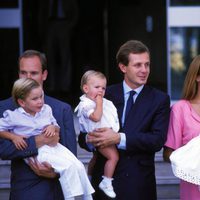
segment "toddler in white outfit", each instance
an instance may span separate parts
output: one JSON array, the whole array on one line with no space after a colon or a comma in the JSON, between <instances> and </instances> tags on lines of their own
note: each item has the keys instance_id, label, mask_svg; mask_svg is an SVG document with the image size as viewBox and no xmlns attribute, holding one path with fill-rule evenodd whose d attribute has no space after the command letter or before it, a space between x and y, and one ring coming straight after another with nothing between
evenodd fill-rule
<instances>
[{"instance_id":1,"label":"toddler in white outfit","mask_svg":"<svg viewBox=\"0 0 200 200\"><path fill-rule=\"evenodd\" d=\"M119 122L116 108L112 102L104 98L106 86L106 78L103 73L92 70L88 70L82 77L81 82L81 88L84 94L80 98L80 102L76 108L75 107L75 112L77 112L77 116L79 120L80 130L82 132L93 132L95 129L109 127L107 128L112 128L117 133L119 129ZM115 198L116 195L113 189L112 183L114 171L118 161L119 157L116 147L114 145L104 148L98 148L98 152L100 152L107 160L104 167L104 171L103 180L100 182L99 187L105 194L111 198ZM90 162L88 168L88 173L90 177L93 167L95 163L96 158L96 154L94 153L93 157Z\"/></svg>"}]
</instances>

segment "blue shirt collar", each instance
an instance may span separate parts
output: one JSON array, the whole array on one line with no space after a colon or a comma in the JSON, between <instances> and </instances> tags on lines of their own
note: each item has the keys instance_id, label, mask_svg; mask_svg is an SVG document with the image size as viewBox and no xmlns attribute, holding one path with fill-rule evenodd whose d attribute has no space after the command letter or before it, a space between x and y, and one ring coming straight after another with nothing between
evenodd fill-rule
<instances>
[{"instance_id":1,"label":"blue shirt collar","mask_svg":"<svg viewBox=\"0 0 200 200\"><path fill-rule=\"evenodd\" d=\"M123 83L124 95L125 95L131 91L132 89L133 91L133 89L128 86L124 80ZM135 89L134 90L135 91L138 96L139 94L142 90L144 86L144 85L141 86Z\"/></svg>"}]
</instances>

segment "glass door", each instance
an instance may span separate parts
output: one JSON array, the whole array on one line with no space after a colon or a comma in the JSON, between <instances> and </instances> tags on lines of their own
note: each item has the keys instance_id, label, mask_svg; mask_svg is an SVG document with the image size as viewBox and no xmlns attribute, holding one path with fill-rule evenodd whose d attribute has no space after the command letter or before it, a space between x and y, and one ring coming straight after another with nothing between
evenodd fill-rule
<instances>
[{"instance_id":1,"label":"glass door","mask_svg":"<svg viewBox=\"0 0 200 200\"><path fill-rule=\"evenodd\" d=\"M170 94L172 101L175 100L175 101L181 98L182 89L186 73L190 63L194 57L200 53L200 1L198 0L167 0L167 42L168 56L167 54L168 60L168 93Z\"/></svg>"}]
</instances>

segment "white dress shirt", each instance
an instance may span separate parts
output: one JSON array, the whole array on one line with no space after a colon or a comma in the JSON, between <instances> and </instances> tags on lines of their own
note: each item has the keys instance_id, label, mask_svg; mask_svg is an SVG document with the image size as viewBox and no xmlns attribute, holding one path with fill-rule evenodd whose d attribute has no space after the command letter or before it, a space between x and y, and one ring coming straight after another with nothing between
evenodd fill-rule
<instances>
[{"instance_id":1,"label":"white dress shirt","mask_svg":"<svg viewBox=\"0 0 200 200\"><path fill-rule=\"evenodd\" d=\"M13 111L9 110L6 110L3 114L3 118L0 118L0 131L9 131L14 133L18 135L23 135L28 137L37 135L41 134L42 130L48 125L52 124L58 126L58 125L55 118L53 117L52 110L49 105L46 104L45 103L40 112L36 113L34 117L28 113L22 108L21 107L17 108Z\"/></svg>"},{"instance_id":2,"label":"white dress shirt","mask_svg":"<svg viewBox=\"0 0 200 200\"><path fill-rule=\"evenodd\" d=\"M130 88L125 82L126 81L123 81L123 85L124 97L124 102L125 102L123 111L122 120L122 126L124 126L125 113L127 101L129 97L130 91L134 89ZM125 133L120 132L120 137L121 137L119 145L118 143L118 148L121 149L126 149L126 137ZM134 90L136 92L134 96L133 97L133 102L135 102L139 94L142 90L144 86L144 85L141 86L135 89Z\"/></svg>"}]
</instances>

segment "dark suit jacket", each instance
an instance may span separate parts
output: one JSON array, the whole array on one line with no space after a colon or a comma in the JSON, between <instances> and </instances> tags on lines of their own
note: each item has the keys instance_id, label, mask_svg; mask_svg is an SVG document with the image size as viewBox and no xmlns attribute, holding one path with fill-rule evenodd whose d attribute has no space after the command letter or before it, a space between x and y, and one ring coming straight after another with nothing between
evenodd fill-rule
<instances>
[{"instance_id":1,"label":"dark suit jacket","mask_svg":"<svg viewBox=\"0 0 200 200\"><path fill-rule=\"evenodd\" d=\"M25 200L29 199L34 200L62 200L64 199L60 185L58 179L48 179L41 177L37 176L24 161L23 158L32 156L37 155L37 149L35 143L34 136L27 139L28 148L22 151L17 150L11 141L0 139L0 158L8 160L12 160L11 165L11 187L10 200ZM72 111L70 106L65 103L48 96L45 96L45 103L51 106L53 114L57 121L60 127L60 142L69 149L76 155L77 148L76 147L76 137L74 128ZM0 102L0 117L2 117L3 112L7 109L15 110L15 106L11 98L1 101Z\"/></svg>"},{"instance_id":2,"label":"dark suit jacket","mask_svg":"<svg viewBox=\"0 0 200 200\"><path fill-rule=\"evenodd\" d=\"M132 108L124 125L120 131L126 134L126 150L119 150L120 159L115 171L113 185L117 195L116 200L156 200L156 193L155 170L154 160L155 152L159 151L165 143L169 119L170 105L169 95L148 86L145 86L137 98L133 108ZM121 83L107 88L106 94L106 98L112 101L117 109L120 122L123 112L124 102L123 87ZM97 189L103 173L105 158L99 154L93 173L93 184L96 190L95 199L104 200L107 198ZM85 138L84 134L80 134L79 141L80 146L87 149L84 138Z\"/></svg>"}]
</instances>

